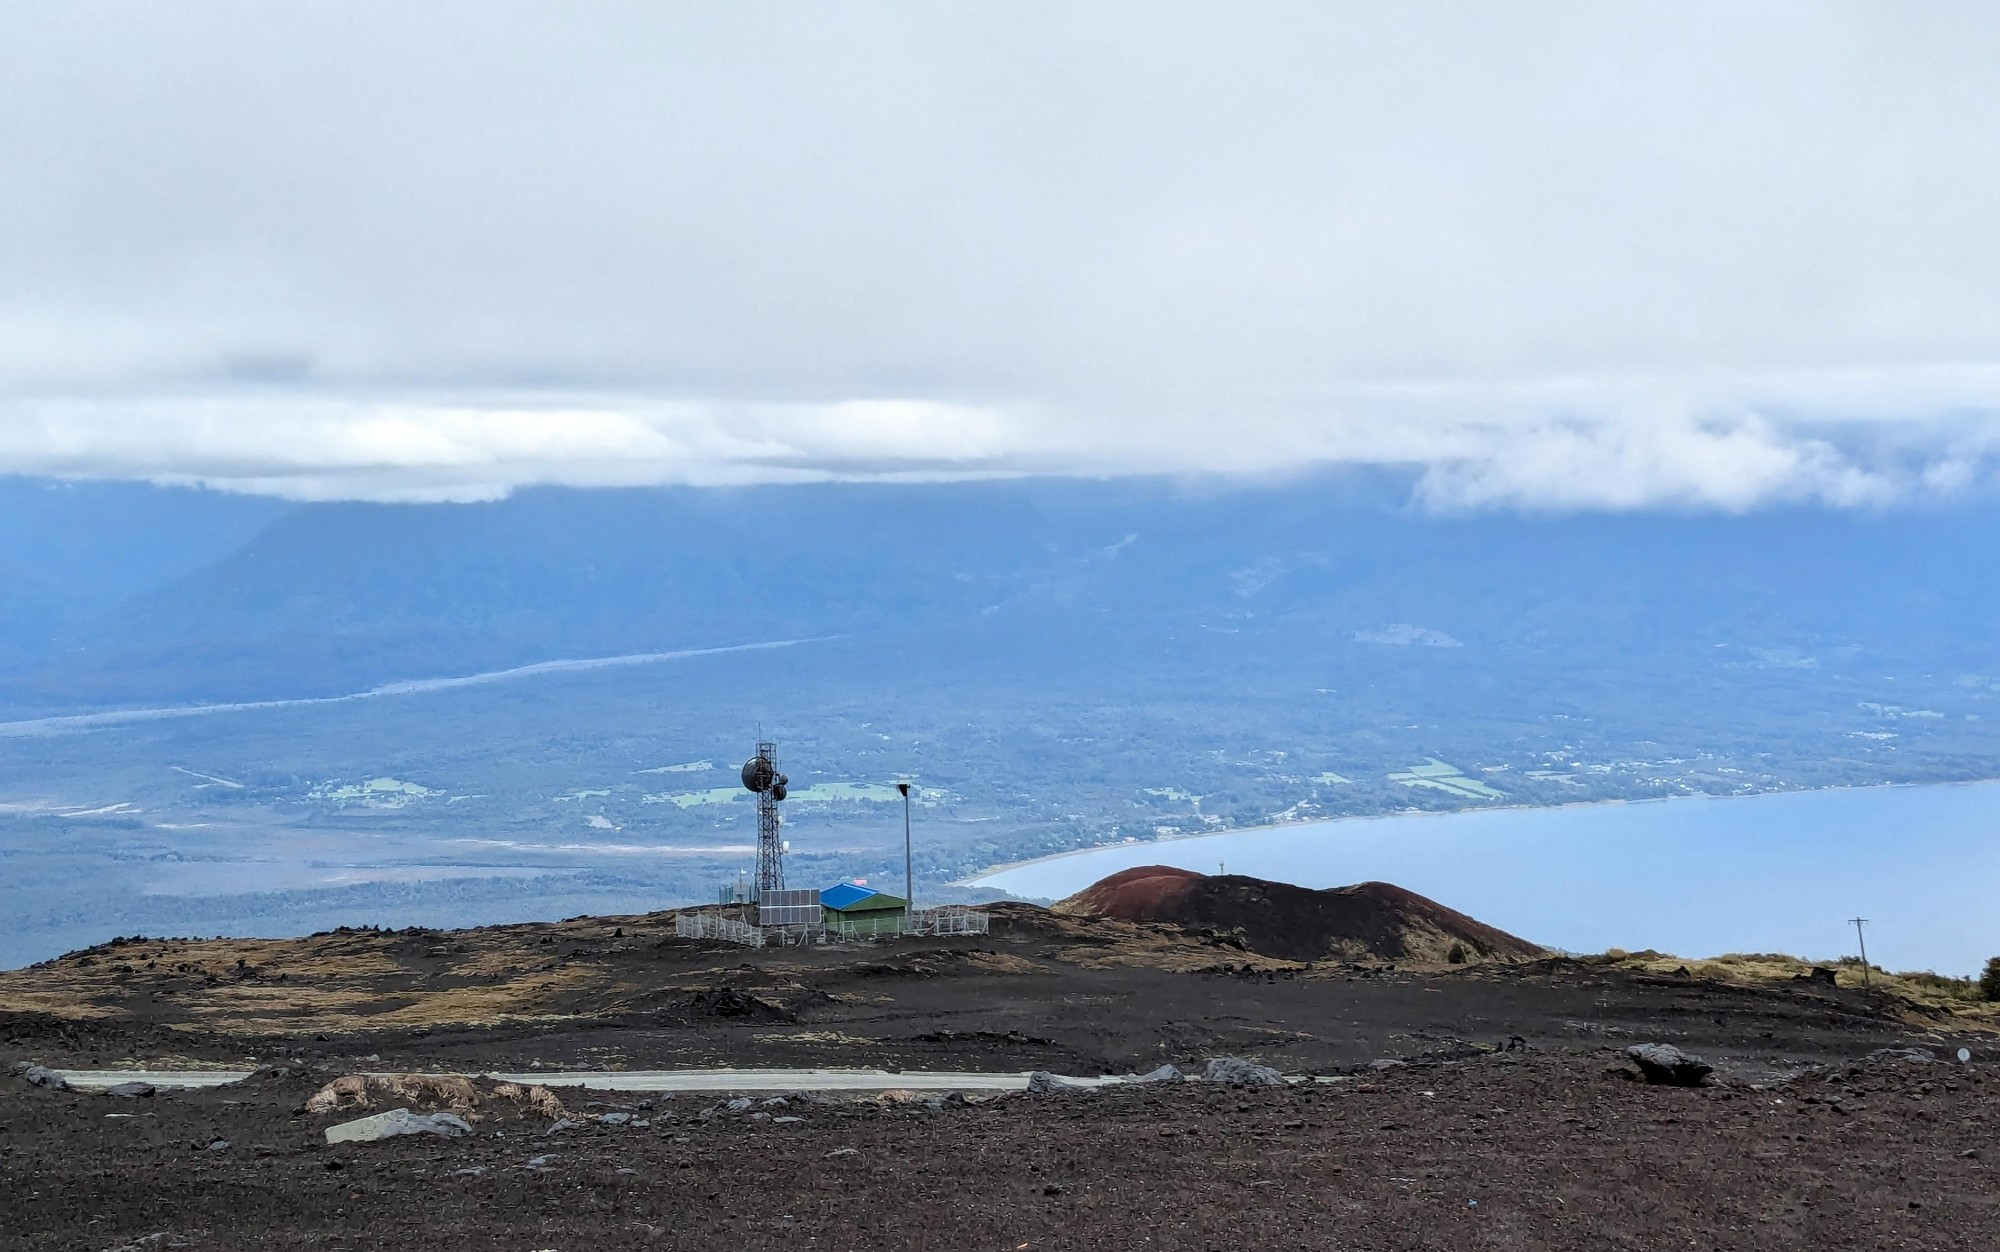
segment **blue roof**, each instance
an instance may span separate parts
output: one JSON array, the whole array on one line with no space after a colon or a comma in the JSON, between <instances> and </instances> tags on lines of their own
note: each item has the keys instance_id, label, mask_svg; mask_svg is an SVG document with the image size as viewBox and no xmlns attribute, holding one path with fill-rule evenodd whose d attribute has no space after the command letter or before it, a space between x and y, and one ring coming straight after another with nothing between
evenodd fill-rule
<instances>
[{"instance_id":1,"label":"blue roof","mask_svg":"<svg viewBox=\"0 0 2000 1252\"><path fill-rule=\"evenodd\" d=\"M833 887L824 889L819 893L821 905L838 910L847 908L862 900L880 893L870 888L847 882L843 882Z\"/></svg>"}]
</instances>

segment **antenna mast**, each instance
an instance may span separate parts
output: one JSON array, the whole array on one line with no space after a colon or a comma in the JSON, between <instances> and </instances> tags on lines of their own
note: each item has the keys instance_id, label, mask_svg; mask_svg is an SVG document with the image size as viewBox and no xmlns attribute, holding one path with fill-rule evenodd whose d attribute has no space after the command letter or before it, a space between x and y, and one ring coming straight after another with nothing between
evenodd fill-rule
<instances>
[{"instance_id":1,"label":"antenna mast","mask_svg":"<svg viewBox=\"0 0 2000 1252\"><path fill-rule=\"evenodd\" d=\"M759 814L759 837L753 898L761 902L770 893L783 891L785 887L783 868L783 845L780 835L781 821L777 805L787 796L788 777L777 771L776 743L759 740L756 756L745 762L741 774L743 785L758 796Z\"/></svg>"}]
</instances>

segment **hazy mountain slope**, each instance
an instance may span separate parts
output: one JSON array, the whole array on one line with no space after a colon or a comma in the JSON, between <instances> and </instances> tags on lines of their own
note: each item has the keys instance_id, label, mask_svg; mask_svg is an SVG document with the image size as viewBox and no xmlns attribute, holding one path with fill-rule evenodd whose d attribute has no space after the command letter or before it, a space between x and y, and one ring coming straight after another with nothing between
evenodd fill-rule
<instances>
[{"instance_id":1,"label":"hazy mountain slope","mask_svg":"<svg viewBox=\"0 0 2000 1252\"><path fill-rule=\"evenodd\" d=\"M12 679L16 705L319 694L387 680L549 659L894 629L920 650L981 622L999 627L1003 650L1056 663L1082 639L1118 641L1122 656L1170 658L1191 630L1267 632L1277 648L1314 640L1441 648L1493 649L1588 664L1710 668L1717 664L1981 666L2000 619L2000 510L1990 505L1877 515L1794 509L1738 517L1626 516L1428 518L1384 506L1380 484L1312 482L1200 492L1165 482L1045 481L949 485L833 485L722 490L532 491L489 505L330 504L278 509L260 532L221 555L254 510L188 509L135 530L134 551L56 587L63 659ZM132 509L122 500L94 523L107 534ZM105 605L114 586L131 596L113 611Z\"/></svg>"},{"instance_id":2,"label":"hazy mountain slope","mask_svg":"<svg viewBox=\"0 0 2000 1252\"><path fill-rule=\"evenodd\" d=\"M283 501L129 483L60 482L0 475L0 664L21 664L62 648L77 646L101 617L135 596L224 559L293 506Z\"/></svg>"}]
</instances>

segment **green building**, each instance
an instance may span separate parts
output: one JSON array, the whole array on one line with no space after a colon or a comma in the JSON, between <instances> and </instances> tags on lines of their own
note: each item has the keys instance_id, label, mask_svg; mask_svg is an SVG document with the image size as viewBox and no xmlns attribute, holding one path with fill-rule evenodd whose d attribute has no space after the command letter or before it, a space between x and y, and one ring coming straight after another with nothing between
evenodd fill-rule
<instances>
[{"instance_id":1,"label":"green building","mask_svg":"<svg viewBox=\"0 0 2000 1252\"><path fill-rule=\"evenodd\" d=\"M902 934L907 921L908 905L904 899L851 883L842 883L819 892L825 923L828 933L842 937L865 937Z\"/></svg>"}]
</instances>

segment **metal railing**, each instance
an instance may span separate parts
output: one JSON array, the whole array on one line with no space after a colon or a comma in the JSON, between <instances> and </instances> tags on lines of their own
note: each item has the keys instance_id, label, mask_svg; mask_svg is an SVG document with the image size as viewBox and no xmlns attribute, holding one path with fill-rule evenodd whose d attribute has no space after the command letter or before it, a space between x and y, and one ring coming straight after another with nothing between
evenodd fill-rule
<instances>
[{"instance_id":1,"label":"metal railing","mask_svg":"<svg viewBox=\"0 0 2000 1252\"><path fill-rule=\"evenodd\" d=\"M765 940L764 931L759 927L712 912L684 911L676 915L676 932L679 938L694 939L712 939L754 947L764 946Z\"/></svg>"},{"instance_id":2,"label":"metal railing","mask_svg":"<svg viewBox=\"0 0 2000 1252\"><path fill-rule=\"evenodd\" d=\"M989 933L990 919L986 912L962 906L943 906L890 916L864 914L854 917L840 917L822 924L759 926L711 911L684 911L676 914L676 933L679 938L715 940L753 947L821 944L842 939L867 939L902 935L921 936L983 935Z\"/></svg>"},{"instance_id":3,"label":"metal railing","mask_svg":"<svg viewBox=\"0 0 2000 1252\"><path fill-rule=\"evenodd\" d=\"M984 911L960 906L942 906L938 908L915 910L909 916L903 933L914 935L945 936L950 935L973 935L989 933L990 918Z\"/></svg>"}]
</instances>

